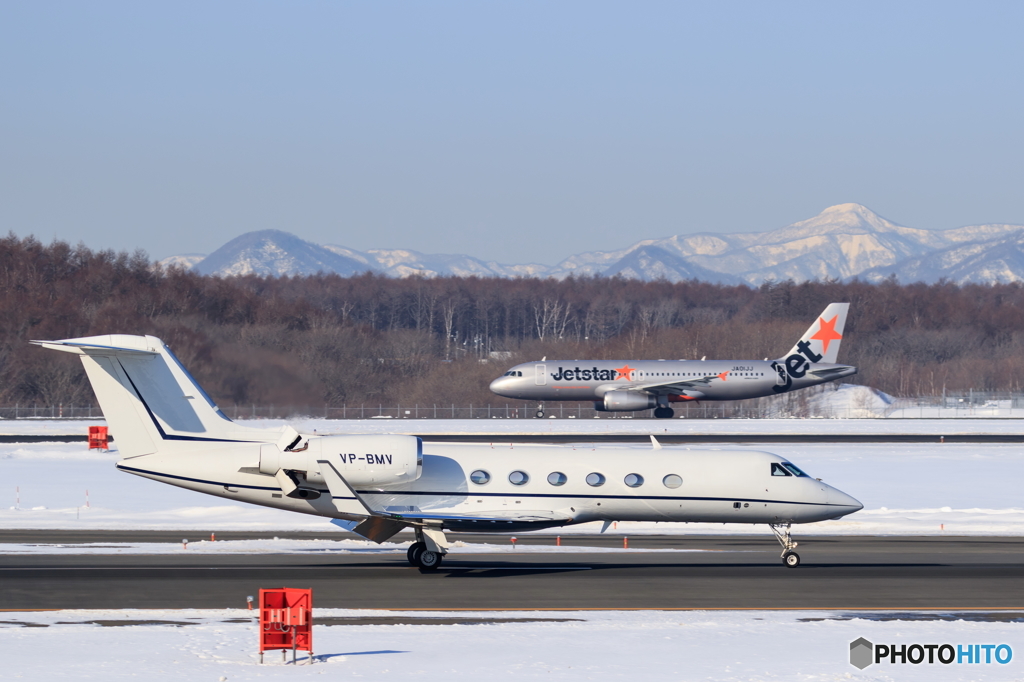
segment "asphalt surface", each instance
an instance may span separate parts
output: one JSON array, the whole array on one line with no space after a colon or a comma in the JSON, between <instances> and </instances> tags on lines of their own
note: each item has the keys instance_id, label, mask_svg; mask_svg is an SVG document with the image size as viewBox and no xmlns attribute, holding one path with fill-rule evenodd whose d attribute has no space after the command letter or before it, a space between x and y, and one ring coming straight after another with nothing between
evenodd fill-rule
<instances>
[{"instance_id":1,"label":"asphalt surface","mask_svg":"<svg viewBox=\"0 0 1024 682\"><path fill-rule=\"evenodd\" d=\"M166 555L0 555L0 609L91 608L201 608L244 607L246 595L255 595L260 587L313 587L317 607L438 610L683 608L888 609L1024 609L1024 537L804 537L796 535L803 564L794 570L783 567L775 539L749 536L635 536L628 552L603 553L588 551L586 545L621 545L621 536L565 536L561 542L573 549L560 553L482 554L461 546L432 574L409 567L403 554L209 555L178 553ZM93 533L45 536L46 531L34 531L37 542L155 541L151 532ZM519 537L519 544L554 544L554 535ZM23 542L19 532L3 531L0 542ZM667 547L705 551L659 552L650 549ZM279 537L314 537L318 534L275 534ZM483 536L452 536L471 543ZM190 534L177 531L176 541Z\"/></svg>"}]
</instances>

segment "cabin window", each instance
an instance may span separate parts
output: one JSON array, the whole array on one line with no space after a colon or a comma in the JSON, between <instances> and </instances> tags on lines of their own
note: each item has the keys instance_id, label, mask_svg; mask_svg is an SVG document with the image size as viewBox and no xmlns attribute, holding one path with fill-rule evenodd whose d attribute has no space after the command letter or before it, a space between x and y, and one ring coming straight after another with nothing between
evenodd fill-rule
<instances>
[{"instance_id":1,"label":"cabin window","mask_svg":"<svg viewBox=\"0 0 1024 682\"><path fill-rule=\"evenodd\" d=\"M587 475L586 479L586 483L593 487L597 487L601 486L605 483L606 479L604 475L596 472L594 472Z\"/></svg>"},{"instance_id":2,"label":"cabin window","mask_svg":"<svg viewBox=\"0 0 1024 682\"><path fill-rule=\"evenodd\" d=\"M783 462L782 465L795 476L800 477L808 477L808 475L796 466L791 463L787 462Z\"/></svg>"},{"instance_id":3,"label":"cabin window","mask_svg":"<svg viewBox=\"0 0 1024 682\"><path fill-rule=\"evenodd\" d=\"M525 472L516 470L511 473L508 478L509 482L515 485L520 486L526 484L529 480L529 475Z\"/></svg>"},{"instance_id":4,"label":"cabin window","mask_svg":"<svg viewBox=\"0 0 1024 682\"><path fill-rule=\"evenodd\" d=\"M640 474L631 473L624 478L624 482L626 486L633 488L637 488L643 485L644 479Z\"/></svg>"},{"instance_id":5,"label":"cabin window","mask_svg":"<svg viewBox=\"0 0 1024 682\"><path fill-rule=\"evenodd\" d=\"M791 476L792 474L788 471L780 463L774 462L771 465L771 476Z\"/></svg>"},{"instance_id":6,"label":"cabin window","mask_svg":"<svg viewBox=\"0 0 1024 682\"><path fill-rule=\"evenodd\" d=\"M567 477L564 473L560 472L552 472L547 478L548 483L553 486L559 486L564 485L567 481Z\"/></svg>"},{"instance_id":7,"label":"cabin window","mask_svg":"<svg viewBox=\"0 0 1024 682\"><path fill-rule=\"evenodd\" d=\"M679 488L683 484L683 479L679 476L675 474L668 474L663 479L663 485L668 488L673 489Z\"/></svg>"},{"instance_id":8,"label":"cabin window","mask_svg":"<svg viewBox=\"0 0 1024 682\"><path fill-rule=\"evenodd\" d=\"M484 485L488 483L490 479L490 474L483 470L474 470L470 475L470 480L475 484L480 485Z\"/></svg>"}]
</instances>

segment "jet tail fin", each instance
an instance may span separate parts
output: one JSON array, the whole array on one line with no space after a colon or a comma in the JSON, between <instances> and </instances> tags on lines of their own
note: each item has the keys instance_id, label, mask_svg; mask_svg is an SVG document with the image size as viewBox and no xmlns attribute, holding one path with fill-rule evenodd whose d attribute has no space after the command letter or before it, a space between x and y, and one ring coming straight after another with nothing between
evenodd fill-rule
<instances>
[{"instance_id":1,"label":"jet tail fin","mask_svg":"<svg viewBox=\"0 0 1024 682\"><path fill-rule=\"evenodd\" d=\"M831 303L808 329L794 347L786 355L802 354L809 359L819 357L813 362L836 363L845 324L850 303Z\"/></svg>"},{"instance_id":2,"label":"jet tail fin","mask_svg":"<svg viewBox=\"0 0 1024 682\"><path fill-rule=\"evenodd\" d=\"M238 426L227 418L160 339L151 336L105 335L52 341L31 341L43 347L79 355L121 455L126 458L155 453L170 441L213 442L265 441L275 434Z\"/></svg>"}]
</instances>

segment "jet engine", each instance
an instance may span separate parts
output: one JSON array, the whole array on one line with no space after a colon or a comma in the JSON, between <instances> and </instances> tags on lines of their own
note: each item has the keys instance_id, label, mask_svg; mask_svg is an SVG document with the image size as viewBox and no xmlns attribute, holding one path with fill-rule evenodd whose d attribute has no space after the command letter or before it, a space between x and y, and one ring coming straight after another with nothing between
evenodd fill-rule
<instances>
[{"instance_id":1,"label":"jet engine","mask_svg":"<svg viewBox=\"0 0 1024 682\"><path fill-rule=\"evenodd\" d=\"M636 411L650 409L657 407L655 397L645 394L631 391L613 390L604 394L602 402L595 402L595 410L600 411Z\"/></svg>"},{"instance_id":2,"label":"jet engine","mask_svg":"<svg viewBox=\"0 0 1024 682\"><path fill-rule=\"evenodd\" d=\"M287 496L314 499L319 496L319 491L307 486L311 484L325 485L319 461L327 461L352 486L382 486L413 481L419 478L422 472L422 440L413 436L385 435L303 437L290 428L278 443L262 444L260 451L259 472L275 476Z\"/></svg>"}]
</instances>

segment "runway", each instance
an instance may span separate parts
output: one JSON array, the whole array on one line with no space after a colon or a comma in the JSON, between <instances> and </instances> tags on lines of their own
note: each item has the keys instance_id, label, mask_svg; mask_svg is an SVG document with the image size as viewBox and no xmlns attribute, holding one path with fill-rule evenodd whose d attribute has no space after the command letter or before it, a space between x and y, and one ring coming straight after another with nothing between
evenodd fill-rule
<instances>
[{"instance_id":1,"label":"runway","mask_svg":"<svg viewBox=\"0 0 1024 682\"><path fill-rule=\"evenodd\" d=\"M563 538L564 549L558 553L484 554L465 546L456 550L435 573L425 573L410 567L403 554L217 555L0 555L0 609L131 608L244 608L246 595L255 595L260 587L313 587L317 606L368 609L487 610L676 608L817 609L1024 609L1024 537L798 537L803 564L795 570L782 567L775 539L749 536L650 536L630 538L630 551L598 554L585 546L621 544L621 537L576 536ZM153 541L152 534L127 532L104 532L105 542ZM553 536L520 536L519 544L554 543ZM98 542L94 533L75 534L75 542ZM46 531L33 531L37 541L69 542L65 539L40 537ZM658 552L649 550L670 547L704 552ZM22 542L5 531L0 537L3 542ZM452 536L470 543L484 536ZM272 533L280 538L316 535Z\"/></svg>"}]
</instances>

